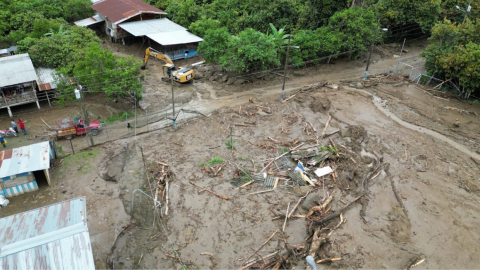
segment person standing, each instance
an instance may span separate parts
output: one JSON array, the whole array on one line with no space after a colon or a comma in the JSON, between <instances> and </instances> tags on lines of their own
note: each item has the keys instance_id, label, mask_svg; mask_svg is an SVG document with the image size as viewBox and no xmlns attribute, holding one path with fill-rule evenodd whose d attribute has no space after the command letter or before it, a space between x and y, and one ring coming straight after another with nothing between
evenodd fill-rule
<instances>
[{"instance_id":1,"label":"person standing","mask_svg":"<svg viewBox=\"0 0 480 270\"><path fill-rule=\"evenodd\" d=\"M14 120L12 118L11 123L11 124L16 133L18 134L18 128Z\"/></svg>"},{"instance_id":2,"label":"person standing","mask_svg":"<svg viewBox=\"0 0 480 270\"><path fill-rule=\"evenodd\" d=\"M18 126L22 131L24 135L27 135L27 133L25 129L24 122L25 124L25 121L21 119L19 119L18 123L17 121Z\"/></svg>"},{"instance_id":3,"label":"person standing","mask_svg":"<svg viewBox=\"0 0 480 270\"><path fill-rule=\"evenodd\" d=\"M3 136L0 136L0 142L5 148L6 146L5 140Z\"/></svg>"}]
</instances>

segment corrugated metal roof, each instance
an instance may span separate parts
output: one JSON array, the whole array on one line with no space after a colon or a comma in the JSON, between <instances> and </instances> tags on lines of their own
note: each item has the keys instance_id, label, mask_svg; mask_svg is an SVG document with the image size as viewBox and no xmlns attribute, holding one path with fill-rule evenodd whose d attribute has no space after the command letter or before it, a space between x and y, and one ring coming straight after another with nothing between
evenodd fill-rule
<instances>
[{"instance_id":1,"label":"corrugated metal roof","mask_svg":"<svg viewBox=\"0 0 480 270\"><path fill-rule=\"evenodd\" d=\"M50 161L51 151L49 141L7 150L0 152L0 178L19 174L27 172L30 172L47 169L50 167Z\"/></svg>"},{"instance_id":2,"label":"corrugated metal roof","mask_svg":"<svg viewBox=\"0 0 480 270\"><path fill-rule=\"evenodd\" d=\"M10 56L0 58L0 87L6 86L13 85L26 82L35 81L37 80L37 76L32 62L27 52L26 54L21 54Z\"/></svg>"},{"instance_id":3,"label":"corrugated metal roof","mask_svg":"<svg viewBox=\"0 0 480 270\"><path fill-rule=\"evenodd\" d=\"M155 14L168 14L161 10L149 5L141 0L104 0L95 3L91 7L104 17L108 17L108 20L112 22L117 24L122 22L137 15L144 13Z\"/></svg>"},{"instance_id":4,"label":"corrugated metal roof","mask_svg":"<svg viewBox=\"0 0 480 270\"><path fill-rule=\"evenodd\" d=\"M159 19L147 20L143 21L139 21L123 23L119 24L119 26L131 34L135 36L144 36L148 34L152 34L161 32L165 32L180 31L187 29L173 22L166 18L161 18Z\"/></svg>"},{"instance_id":5,"label":"corrugated metal roof","mask_svg":"<svg viewBox=\"0 0 480 270\"><path fill-rule=\"evenodd\" d=\"M36 71L38 78L38 85L40 90L42 91L46 90L55 89L57 88L57 83L55 78L54 75L55 70L54 69L44 68L37 68Z\"/></svg>"},{"instance_id":6,"label":"corrugated metal roof","mask_svg":"<svg viewBox=\"0 0 480 270\"><path fill-rule=\"evenodd\" d=\"M95 269L93 255L88 231L86 213L86 197L81 197L6 217L0 219L0 269Z\"/></svg>"},{"instance_id":7,"label":"corrugated metal roof","mask_svg":"<svg viewBox=\"0 0 480 270\"><path fill-rule=\"evenodd\" d=\"M75 25L84 27L98 23L102 22L105 20L99 15L97 14L93 16L88 18L77 21L74 22Z\"/></svg>"},{"instance_id":8,"label":"corrugated metal roof","mask_svg":"<svg viewBox=\"0 0 480 270\"><path fill-rule=\"evenodd\" d=\"M167 32L151 34L147 35L147 37L160 44L164 46L170 45L183 44L199 42L203 41L203 39L187 31L174 31L172 32Z\"/></svg>"}]
</instances>

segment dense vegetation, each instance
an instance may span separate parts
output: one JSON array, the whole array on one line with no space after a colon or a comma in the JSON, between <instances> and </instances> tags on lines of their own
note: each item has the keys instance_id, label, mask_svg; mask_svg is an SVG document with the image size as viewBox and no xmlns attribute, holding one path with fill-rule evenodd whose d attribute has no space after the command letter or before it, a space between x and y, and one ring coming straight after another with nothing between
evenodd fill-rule
<instances>
[{"instance_id":1,"label":"dense vegetation","mask_svg":"<svg viewBox=\"0 0 480 270\"><path fill-rule=\"evenodd\" d=\"M28 52L35 66L53 68L63 80L59 87L59 103L74 100L73 90L77 84L84 85L89 92L105 92L110 100L121 97L129 99L133 102L141 100L142 86L139 80L141 62L132 57L116 57L111 51L101 49L100 41L95 32L87 28L71 26L71 22L93 15L94 11L90 8L92 4L90 0L9 0L0 2L0 27L1 41L16 45L21 53Z\"/></svg>"},{"instance_id":2,"label":"dense vegetation","mask_svg":"<svg viewBox=\"0 0 480 270\"><path fill-rule=\"evenodd\" d=\"M479 27L476 18L480 11L480 1L450 0L267 0L143 0L150 4L167 11L170 19L188 28L192 32L204 38L198 49L206 61L219 64L227 69L242 72L253 72L281 66L285 58L286 45L289 37L291 44L301 49L290 49L291 62L299 66L333 54L348 52L349 57L355 58L368 48L376 35L376 43L386 40L397 40L405 36L410 39L431 34L431 44L422 55L426 58L429 73L451 80L470 92L480 87L474 78L478 77L479 59L478 37ZM141 88L134 80L139 74L129 69L136 69L139 63L133 60L116 57L100 49L99 41L91 30L68 26L72 21L92 15L90 0L5 0L0 3L0 41L19 45L22 52L29 52L35 65L57 68L65 76L76 76L79 82L105 86L119 80L114 71L128 69L129 81L115 84L121 88L127 85L132 85L139 91L113 90L111 97L115 98L115 93L139 96ZM465 9L470 2L473 7L464 25L464 13L456 9L457 5ZM108 69L101 78L88 71L88 66L97 71ZM387 27L389 32L377 31L379 27ZM445 37L452 37L447 42Z\"/></svg>"},{"instance_id":3,"label":"dense vegetation","mask_svg":"<svg viewBox=\"0 0 480 270\"><path fill-rule=\"evenodd\" d=\"M150 3L166 10L172 20L189 27L190 31L204 38L204 42L200 44L199 49L206 61L220 64L225 68L242 72L250 72L279 66L285 56L285 43L276 42L275 32L269 27L270 23L291 35L291 44L301 49L291 51L291 61L298 65L333 54L349 51L351 57L355 57L368 48L374 38L376 30L380 27L390 28L388 33L379 32L375 42L403 37L413 38L428 35L433 31L432 42L424 54L427 59L427 66L430 73L443 78L451 78L471 92L480 87L475 80L469 81L475 76L480 64L478 58L478 29L470 22L463 26L464 13L456 9L457 5L465 9L470 2L473 8L468 17L474 20L480 11L480 1L454 0L309 0L302 1L286 0L149 0ZM436 44L438 28L442 28L444 24L449 24L460 32L465 32L466 27L475 28L470 30L471 34L465 39L457 38L448 43ZM468 69L459 69L468 65Z\"/></svg>"}]
</instances>

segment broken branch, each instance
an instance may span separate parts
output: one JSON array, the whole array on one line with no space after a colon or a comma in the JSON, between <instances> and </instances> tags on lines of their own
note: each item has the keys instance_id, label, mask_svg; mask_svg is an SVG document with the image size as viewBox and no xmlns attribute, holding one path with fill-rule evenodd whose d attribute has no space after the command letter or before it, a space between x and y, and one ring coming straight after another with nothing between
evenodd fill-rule
<instances>
[{"instance_id":1,"label":"broken branch","mask_svg":"<svg viewBox=\"0 0 480 270\"><path fill-rule=\"evenodd\" d=\"M189 183L204 190L222 199L227 200L228 200L228 197L221 195L220 195L213 191L197 184L192 181L188 181L191 182Z\"/></svg>"},{"instance_id":2,"label":"broken branch","mask_svg":"<svg viewBox=\"0 0 480 270\"><path fill-rule=\"evenodd\" d=\"M278 230L276 230L260 247L261 248L259 248L244 261L247 261L261 250L271 239L272 238L274 237L277 232L278 234Z\"/></svg>"},{"instance_id":3,"label":"broken branch","mask_svg":"<svg viewBox=\"0 0 480 270\"><path fill-rule=\"evenodd\" d=\"M327 129L332 118L332 117L330 114L329 117L322 132L321 137L323 139L325 135Z\"/></svg>"}]
</instances>

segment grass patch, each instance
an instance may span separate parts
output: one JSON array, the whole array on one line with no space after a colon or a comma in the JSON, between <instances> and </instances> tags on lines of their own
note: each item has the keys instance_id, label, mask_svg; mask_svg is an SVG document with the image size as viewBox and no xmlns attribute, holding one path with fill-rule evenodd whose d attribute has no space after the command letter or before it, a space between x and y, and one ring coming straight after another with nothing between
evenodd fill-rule
<instances>
[{"instance_id":1,"label":"grass patch","mask_svg":"<svg viewBox=\"0 0 480 270\"><path fill-rule=\"evenodd\" d=\"M100 150L94 148L93 150L89 150L66 156L63 160L60 170L61 173L65 172L72 173L79 172L83 174L86 174L92 171L94 165L92 164L94 159Z\"/></svg>"},{"instance_id":2,"label":"grass patch","mask_svg":"<svg viewBox=\"0 0 480 270\"><path fill-rule=\"evenodd\" d=\"M332 145L328 146L323 146L319 149L322 151L328 151L335 155L339 154L338 153L338 149L334 146L330 146Z\"/></svg>"},{"instance_id":3,"label":"grass patch","mask_svg":"<svg viewBox=\"0 0 480 270\"><path fill-rule=\"evenodd\" d=\"M234 139L233 140L227 139L229 140L226 140L225 144L228 149L233 149L234 147L234 143L238 140Z\"/></svg>"},{"instance_id":4,"label":"grass patch","mask_svg":"<svg viewBox=\"0 0 480 270\"><path fill-rule=\"evenodd\" d=\"M224 160L218 157L213 157L209 162L205 163L203 163L199 164L199 167L203 167L205 166L209 167L214 165L215 164L220 164L224 162Z\"/></svg>"},{"instance_id":5,"label":"grass patch","mask_svg":"<svg viewBox=\"0 0 480 270\"><path fill-rule=\"evenodd\" d=\"M134 116L134 112L119 112L119 113L112 115L101 121L102 125L103 123L104 125L113 123L117 121L123 121Z\"/></svg>"}]
</instances>

